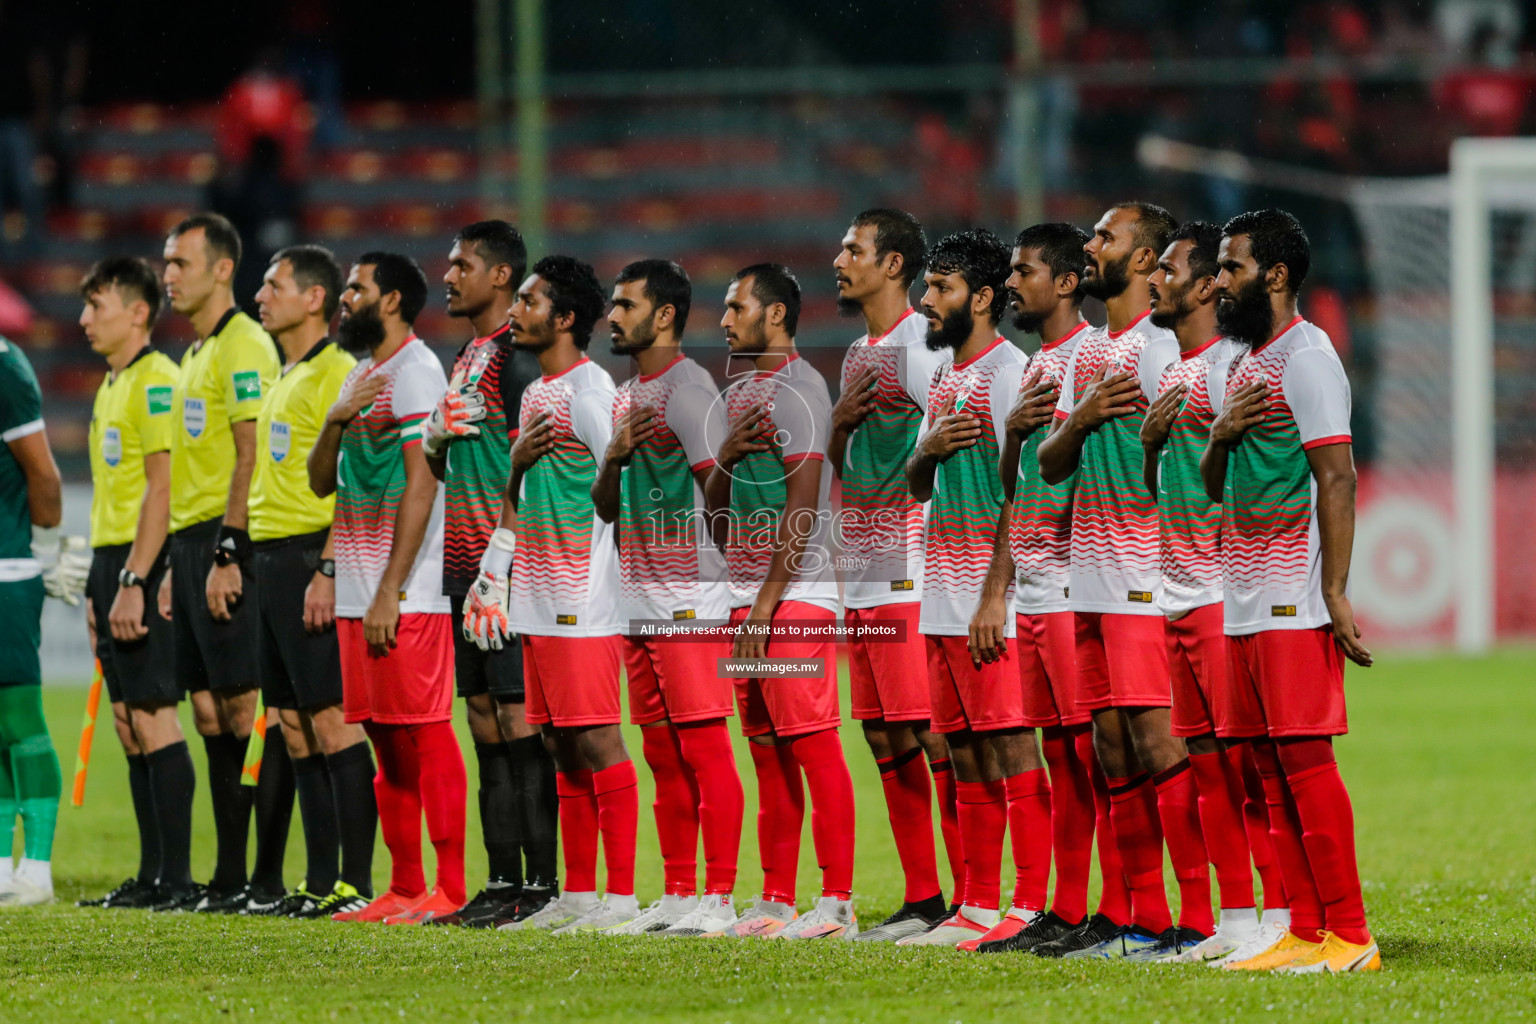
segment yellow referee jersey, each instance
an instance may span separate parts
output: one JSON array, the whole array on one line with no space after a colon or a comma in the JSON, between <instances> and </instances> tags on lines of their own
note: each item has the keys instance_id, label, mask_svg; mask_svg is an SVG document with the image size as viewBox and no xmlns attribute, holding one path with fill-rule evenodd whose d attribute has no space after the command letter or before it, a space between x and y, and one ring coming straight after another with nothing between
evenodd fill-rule
<instances>
[{"instance_id":1,"label":"yellow referee jersey","mask_svg":"<svg viewBox=\"0 0 1536 1024\"><path fill-rule=\"evenodd\" d=\"M328 339L315 346L304 358L286 370L272 388L257 420L257 459L249 499L249 535L254 542L313 533L331 526L335 495L319 499L310 488L306 461L323 427L328 412L337 399L345 379L357 361Z\"/></svg>"},{"instance_id":2,"label":"yellow referee jersey","mask_svg":"<svg viewBox=\"0 0 1536 1024\"><path fill-rule=\"evenodd\" d=\"M222 516L227 509L228 494L236 457L231 425L258 418L264 396L279 374L281 364L276 345L255 320L235 309L225 315L211 334L183 356L173 402L172 483L170 530L176 531Z\"/></svg>"},{"instance_id":3,"label":"yellow referee jersey","mask_svg":"<svg viewBox=\"0 0 1536 1024\"><path fill-rule=\"evenodd\" d=\"M130 543L134 540L147 484L144 461L148 455L171 449L173 391L178 375L177 365L162 352L147 346L121 371L106 374L95 396L89 430L89 451L93 486L90 529L92 546L99 547Z\"/></svg>"}]
</instances>

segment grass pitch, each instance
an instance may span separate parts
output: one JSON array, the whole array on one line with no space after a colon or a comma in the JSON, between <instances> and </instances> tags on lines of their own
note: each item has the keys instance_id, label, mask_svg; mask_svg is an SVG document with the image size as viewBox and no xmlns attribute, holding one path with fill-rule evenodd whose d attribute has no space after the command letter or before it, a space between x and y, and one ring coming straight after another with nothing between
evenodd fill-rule
<instances>
[{"instance_id":1,"label":"grass pitch","mask_svg":"<svg viewBox=\"0 0 1536 1024\"><path fill-rule=\"evenodd\" d=\"M829 943L791 944L574 938L75 909L72 900L114 886L135 867L134 831L123 763L103 710L85 807L62 809L55 862L60 905L0 913L0 1021L366 1020L445 1019L461 1023L498 1020L821 1021L1117 1020L1164 1024L1176 1021L1257 1020L1423 1021L1536 1019L1536 742L1536 653L1508 652L1476 661L1398 658L1348 677L1353 732L1337 748L1354 800L1367 905L1386 965L1379 975L1342 978L1233 977L1198 967L1097 965ZM862 921L873 924L901 901L901 882L876 772L855 725L843 731L859 800L856 904ZM68 775L85 690L57 686L46 691L49 720ZM658 896L661 876L652 823L642 807L638 876L642 901ZM750 760L739 750L750 799L737 898L744 901L758 884ZM198 790L194 871L212 867L213 841L205 788ZM468 866L471 886L485 875L472 798ZM807 834L801 873L802 906L814 895L817 877ZM295 814L287 880L295 883L304 863ZM388 877L382 842L374 879ZM642 804L651 799L648 773L641 771Z\"/></svg>"}]
</instances>

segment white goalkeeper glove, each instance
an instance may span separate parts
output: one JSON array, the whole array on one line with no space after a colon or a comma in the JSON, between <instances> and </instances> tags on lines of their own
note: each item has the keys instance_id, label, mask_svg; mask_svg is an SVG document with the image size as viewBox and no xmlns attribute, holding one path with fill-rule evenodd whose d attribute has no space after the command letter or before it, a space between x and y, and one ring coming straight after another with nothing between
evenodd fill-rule
<instances>
[{"instance_id":1,"label":"white goalkeeper glove","mask_svg":"<svg viewBox=\"0 0 1536 1024\"><path fill-rule=\"evenodd\" d=\"M515 534L511 530L499 528L493 533L482 560L480 573L466 596L462 628L466 639L472 641L482 650L501 650L505 641L514 637L509 624L509 601L508 576L515 547Z\"/></svg>"},{"instance_id":2,"label":"white goalkeeper glove","mask_svg":"<svg viewBox=\"0 0 1536 1024\"><path fill-rule=\"evenodd\" d=\"M61 600L71 606L79 606L82 602L92 558L85 537L61 534L59 527L45 528L33 524L31 545L33 555L41 565L43 582L47 596Z\"/></svg>"},{"instance_id":3,"label":"white goalkeeper glove","mask_svg":"<svg viewBox=\"0 0 1536 1024\"><path fill-rule=\"evenodd\" d=\"M435 458L442 454L450 442L458 438L478 436L480 427L473 425L484 419L487 413L484 396L472 383L449 388L423 425L423 450L427 455Z\"/></svg>"}]
</instances>

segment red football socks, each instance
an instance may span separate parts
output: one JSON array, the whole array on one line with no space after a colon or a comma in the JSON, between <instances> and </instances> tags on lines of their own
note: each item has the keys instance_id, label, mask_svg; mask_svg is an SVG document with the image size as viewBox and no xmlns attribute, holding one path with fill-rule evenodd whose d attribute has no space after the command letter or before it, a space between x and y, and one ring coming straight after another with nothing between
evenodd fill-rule
<instances>
[{"instance_id":1,"label":"red football socks","mask_svg":"<svg viewBox=\"0 0 1536 1024\"><path fill-rule=\"evenodd\" d=\"M682 726L677 729L682 754L697 783L698 815L706 863L704 892L708 895L727 894L735 890L744 808L744 793L740 776L737 770L729 730L723 719Z\"/></svg>"},{"instance_id":2,"label":"red football socks","mask_svg":"<svg viewBox=\"0 0 1536 1024\"><path fill-rule=\"evenodd\" d=\"M605 892L617 895L633 895L638 821L638 779L633 760L626 760L592 773L592 786L596 801L598 830L601 834L606 871Z\"/></svg>"},{"instance_id":3,"label":"red football socks","mask_svg":"<svg viewBox=\"0 0 1536 1024\"><path fill-rule=\"evenodd\" d=\"M1303 831L1296 807L1283 774L1276 749L1270 741L1254 741L1253 750L1267 800L1272 843L1283 877L1291 915L1290 931L1306 941L1319 941L1324 922L1324 912L1302 837Z\"/></svg>"},{"instance_id":4,"label":"red football socks","mask_svg":"<svg viewBox=\"0 0 1536 1024\"><path fill-rule=\"evenodd\" d=\"M1347 942L1362 944L1370 940L1356 859L1352 805L1330 748L1327 762L1286 774L1286 780L1303 827L1302 837L1314 881L1323 906L1325 928ZM1289 766L1291 750L1283 744L1280 751L1281 761ZM1316 740L1311 743L1327 744L1327 740Z\"/></svg>"},{"instance_id":5,"label":"red football socks","mask_svg":"<svg viewBox=\"0 0 1536 1024\"><path fill-rule=\"evenodd\" d=\"M699 793L694 772L685 761L677 730L664 723L642 727L643 756L653 776L655 788L653 809L664 870L664 893L671 895L691 896L696 892L697 870L696 856L699 828Z\"/></svg>"},{"instance_id":6,"label":"red football socks","mask_svg":"<svg viewBox=\"0 0 1536 1024\"><path fill-rule=\"evenodd\" d=\"M763 898L771 901L795 905L796 879L804 812L804 790L798 762L788 747L752 742L748 744L753 758L758 787L759 807L757 824L760 858L764 875Z\"/></svg>"},{"instance_id":7,"label":"red football socks","mask_svg":"<svg viewBox=\"0 0 1536 1024\"><path fill-rule=\"evenodd\" d=\"M1203 754L1191 753L1188 757L1197 789L1199 818L1206 849L1215 870L1220 896L1220 906L1224 908L1247 908L1255 905L1253 875L1243 814L1244 795L1240 776L1234 776L1235 767L1225 750Z\"/></svg>"},{"instance_id":8,"label":"red football socks","mask_svg":"<svg viewBox=\"0 0 1536 1024\"><path fill-rule=\"evenodd\" d=\"M1211 903L1210 865L1200 823L1195 777L1186 758L1153 777L1159 820L1180 891L1180 911L1179 924L1208 936L1214 933L1215 923Z\"/></svg>"},{"instance_id":9,"label":"red football socks","mask_svg":"<svg viewBox=\"0 0 1536 1024\"><path fill-rule=\"evenodd\" d=\"M919 745L900 754L877 760L888 811L888 816L905 880L904 902L915 903L940 894L931 806L929 773Z\"/></svg>"},{"instance_id":10,"label":"red football socks","mask_svg":"<svg viewBox=\"0 0 1536 1024\"><path fill-rule=\"evenodd\" d=\"M1131 778L1108 778L1113 830L1131 897L1131 917L1134 924L1155 934L1160 933L1173 924L1163 885L1163 835L1158 820L1156 795L1148 775L1144 773Z\"/></svg>"},{"instance_id":11,"label":"red football socks","mask_svg":"<svg viewBox=\"0 0 1536 1024\"><path fill-rule=\"evenodd\" d=\"M374 785L382 836L391 856L391 873L390 890L403 897L417 898L426 892L422 859L421 824L420 766L414 745L406 733L405 727L382 725L370 721L363 724L373 743L379 766Z\"/></svg>"},{"instance_id":12,"label":"red football socks","mask_svg":"<svg viewBox=\"0 0 1536 1024\"><path fill-rule=\"evenodd\" d=\"M1226 752L1230 763L1241 780L1244 824L1254 868L1260 879L1265 910L1288 908L1289 904L1281 871L1275 853L1270 831L1269 812L1262 779L1259 775L1251 741L1228 748Z\"/></svg>"},{"instance_id":13,"label":"red football socks","mask_svg":"<svg viewBox=\"0 0 1536 1024\"><path fill-rule=\"evenodd\" d=\"M812 805L812 832L815 851L822 874L822 895L843 900L851 898L854 863L856 816L852 781L838 733L834 728L794 738L789 747L804 771Z\"/></svg>"},{"instance_id":14,"label":"red football socks","mask_svg":"<svg viewBox=\"0 0 1536 1024\"><path fill-rule=\"evenodd\" d=\"M961 829L966 871L963 905L987 909L998 908L1000 903L1000 871L1003 842L1008 821L1005 784L1000 780L989 782L969 782L957 780L958 817Z\"/></svg>"},{"instance_id":15,"label":"red football socks","mask_svg":"<svg viewBox=\"0 0 1536 1024\"><path fill-rule=\"evenodd\" d=\"M961 832L959 823L956 784L952 763L947 757L930 763L935 793L940 815L940 826L951 871L952 885L951 903L958 905L965 902L964 893L965 865Z\"/></svg>"},{"instance_id":16,"label":"red football socks","mask_svg":"<svg viewBox=\"0 0 1536 1024\"><path fill-rule=\"evenodd\" d=\"M596 865L598 842L598 808L593 786L593 772L586 769L556 772L556 779L561 839L565 874L563 890L571 892L596 892Z\"/></svg>"},{"instance_id":17,"label":"red football socks","mask_svg":"<svg viewBox=\"0 0 1536 1024\"><path fill-rule=\"evenodd\" d=\"M425 814L428 834L436 855L436 886L448 900L458 907L466 902L464 858L466 821L467 775L461 751L451 723L444 721L404 727L415 747L419 768L420 801Z\"/></svg>"},{"instance_id":18,"label":"red football socks","mask_svg":"<svg viewBox=\"0 0 1536 1024\"><path fill-rule=\"evenodd\" d=\"M1011 906L1037 911L1045 909L1050 871L1051 851L1052 791L1045 768L1039 768L1008 777L1004 781L1008 825L1016 871L1016 880Z\"/></svg>"},{"instance_id":19,"label":"red football socks","mask_svg":"<svg viewBox=\"0 0 1536 1024\"><path fill-rule=\"evenodd\" d=\"M1095 833L1102 888L1097 912L1116 924L1123 926L1131 923L1131 897L1113 826L1108 782L1097 759L1090 727L1075 738L1079 758L1090 766L1090 780L1093 787L1095 807Z\"/></svg>"},{"instance_id":20,"label":"red football socks","mask_svg":"<svg viewBox=\"0 0 1536 1024\"><path fill-rule=\"evenodd\" d=\"M1086 916L1090 865L1092 854L1095 814L1090 761L1085 763L1078 754L1076 732L1088 737L1091 758L1091 732L1086 726L1070 730L1059 727L1042 729L1042 746L1050 775L1052 852L1056 867L1055 891L1051 909L1066 922L1077 922Z\"/></svg>"}]
</instances>

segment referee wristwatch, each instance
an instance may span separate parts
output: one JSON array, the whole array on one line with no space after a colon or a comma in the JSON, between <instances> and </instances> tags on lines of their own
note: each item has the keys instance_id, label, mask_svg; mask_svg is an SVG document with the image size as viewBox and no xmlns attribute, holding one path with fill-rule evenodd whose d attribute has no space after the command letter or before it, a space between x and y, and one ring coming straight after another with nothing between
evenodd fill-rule
<instances>
[{"instance_id":1,"label":"referee wristwatch","mask_svg":"<svg viewBox=\"0 0 1536 1024\"><path fill-rule=\"evenodd\" d=\"M317 567L317 572L323 576L334 579L336 574L336 567L334 559L326 558L321 558Z\"/></svg>"},{"instance_id":2,"label":"referee wristwatch","mask_svg":"<svg viewBox=\"0 0 1536 1024\"><path fill-rule=\"evenodd\" d=\"M145 583L144 578L138 575L125 566L118 575L118 581L121 588L139 587L142 588Z\"/></svg>"}]
</instances>

